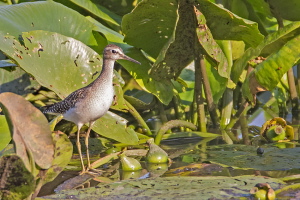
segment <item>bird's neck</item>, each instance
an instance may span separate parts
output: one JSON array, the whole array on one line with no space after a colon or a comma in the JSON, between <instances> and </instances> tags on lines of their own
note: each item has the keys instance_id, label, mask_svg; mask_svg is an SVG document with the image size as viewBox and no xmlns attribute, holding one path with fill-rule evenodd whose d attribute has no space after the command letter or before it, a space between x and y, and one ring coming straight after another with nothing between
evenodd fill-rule
<instances>
[{"instance_id":1,"label":"bird's neck","mask_svg":"<svg viewBox=\"0 0 300 200\"><path fill-rule=\"evenodd\" d=\"M107 87L112 86L112 82L113 76L114 65L115 61L113 60L105 60L103 61L102 70L100 74L94 82L93 84L96 88L99 85L105 85Z\"/></svg>"}]
</instances>

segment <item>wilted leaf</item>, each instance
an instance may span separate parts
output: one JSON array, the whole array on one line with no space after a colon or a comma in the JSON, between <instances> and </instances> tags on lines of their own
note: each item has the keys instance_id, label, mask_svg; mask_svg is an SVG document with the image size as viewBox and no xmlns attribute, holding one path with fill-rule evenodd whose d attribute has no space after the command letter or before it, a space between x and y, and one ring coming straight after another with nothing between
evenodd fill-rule
<instances>
[{"instance_id":1,"label":"wilted leaf","mask_svg":"<svg viewBox=\"0 0 300 200\"><path fill-rule=\"evenodd\" d=\"M18 147L22 148L22 155L19 155L22 159L27 159L28 154L33 156L34 162L43 169L46 169L50 167L53 159L54 147L47 119L41 112L22 97L18 95L11 93L2 93L0 96L0 102L3 109L11 131L12 132L16 147L18 153ZM17 137L18 143L14 138ZM26 148L26 152L24 152L24 147ZM31 153L26 154L27 151Z\"/></svg>"}]
</instances>

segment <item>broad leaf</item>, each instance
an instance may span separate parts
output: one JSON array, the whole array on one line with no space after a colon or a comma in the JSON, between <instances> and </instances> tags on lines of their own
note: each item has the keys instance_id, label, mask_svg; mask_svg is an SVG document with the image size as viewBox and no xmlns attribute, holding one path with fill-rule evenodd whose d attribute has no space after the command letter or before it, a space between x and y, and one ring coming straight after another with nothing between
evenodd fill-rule
<instances>
[{"instance_id":1,"label":"broad leaf","mask_svg":"<svg viewBox=\"0 0 300 200\"><path fill-rule=\"evenodd\" d=\"M2 93L0 96L0 104L3 109L10 128L18 155L24 160L25 160L24 164L27 165L26 161L28 154L32 156L36 164L43 169L46 169L50 167L53 159L54 151L54 147L47 119L41 112L22 97L18 95L11 93ZM21 155L18 153L20 148L21 152ZM24 154L24 147L26 150Z\"/></svg>"},{"instance_id":2,"label":"broad leaf","mask_svg":"<svg viewBox=\"0 0 300 200\"><path fill-rule=\"evenodd\" d=\"M160 1L162 0L154 0L150 1L144 1L140 2L137 6L131 13L124 16L122 22L122 29L125 35L125 42L138 48L142 49L155 58L159 55L161 49L168 41L171 37L174 31L177 22L178 14L177 15L178 8L178 4L176 0Z\"/></svg>"},{"instance_id":3,"label":"broad leaf","mask_svg":"<svg viewBox=\"0 0 300 200\"><path fill-rule=\"evenodd\" d=\"M92 46L98 45L94 37L92 31L95 26L86 19L86 18L75 11L60 4L53 1L41 1L39 2L34 2L18 4L0 7L0 36L9 35L15 36L16 38L24 32L35 30L45 30L59 33L64 35L69 36L81 41L87 45Z\"/></svg>"},{"instance_id":4,"label":"broad leaf","mask_svg":"<svg viewBox=\"0 0 300 200\"><path fill-rule=\"evenodd\" d=\"M213 3L208 0L197 0L199 4L196 6L204 15L207 21L207 25L212 33L215 39L220 40L241 40L252 47L256 47L263 39L263 35L259 32L257 23L242 18L238 16L226 9L222 8L216 4Z\"/></svg>"},{"instance_id":5,"label":"broad leaf","mask_svg":"<svg viewBox=\"0 0 300 200\"><path fill-rule=\"evenodd\" d=\"M114 25L120 26L121 21L121 17L113 13L106 8L99 4L94 1L88 0L72 0L70 1L85 9L95 15L101 19Z\"/></svg>"},{"instance_id":6,"label":"broad leaf","mask_svg":"<svg viewBox=\"0 0 300 200\"><path fill-rule=\"evenodd\" d=\"M72 92L87 85L95 79L96 72L100 73L102 64L102 58L94 51L81 42L69 37L64 36L57 33L53 33L45 31L31 31L33 32L24 33L21 40L22 44L11 36L4 36L0 45L0 49L15 60L24 70L33 75L40 84L52 90L62 98L64 98ZM102 135L127 144L133 144L137 143L137 135L132 131L127 131L124 126L124 124L116 123L120 119L107 116L104 121L104 124L114 124L114 126L108 126L105 128L95 126L94 130ZM114 129L114 134L109 133ZM97 124L101 122L96 122Z\"/></svg>"},{"instance_id":7,"label":"broad leaf","mask_svg":"<svg viewBox=\"0 0 300 200\"><path fill-rule=\"evenodd\" d=\"M290 68L294 66L299 59L300 55L299 45L300 35L299 35L287 42L281 49L270 56L263 62L258 65L255 69L250 76L248 76L243 87L243 95L247 97L249 100L253 100L252 95L261 90L257 88L262 88L268 90L273 90L280 81L282 77Z\"/></svg>"},{"instance_id":8,"label":"broad leaf","mask_svg":"<svg viewBox=\"0 0 300 200\"><path fill-rule=\"evenodd\" d=\"M195 8L195 13L197 21L198 27L197 25L196 32L197 38L201 46L203 52L202 53L212 58L217 64L219 75L228 79L229 79L230 74L231 66L229 66L226 58L225 55L220 47L214 39L210 30L207 26L206 24L206 20L202 13L201 13L196 9Z\"/></svg>"},{"instance_id":9,"label":"broad leaf","mask_svg":"<svg viewBox=\"0 0 300 200\"><path fill-rule=\"evenodd\" d=\"M253 59L258 56L264 51L264 55L268 55L278 50L288 41L295 36L297 36L299 33L300 22L295 22L288 25L283 28L278 30L278 31L268 35L262 43L260 44L255 48L250 47L250 48L246 50L243 56L237 59L234 63L232 71L232 79L234 83L237 83L241 75L249 60Z\"/></svg>"},{"instance_id":10,"label":"broad leaf","mask_svg":"<svg viewBox=\"0 0 300 200\"><path fill-rule=\"evenodd\" d=\"M299 21L300 19L300 14L299 16L300 10L300 1L298 0L289 0L288 3L282 0L268 0L268 2L273 10L273 12L279 13L277 14L284 19L286 19L292 21Z\"/></svg>"},{"instance_id":11,"label":"broad leaf","mask_svg":"<svg viewBox=\"0 0 300 200\"><path fill-rule=\"evenodd\" d=\"M161 50L152 68L150 73L154 79L159 80L172 79L176 79L184 68L192 61L194 57L195 39L195 31L194 33L196 27L194 15L194 9L193 4L187 1L183 0L178 0L178 19L176 23L173 34L168 37L169 39L165 44Z\"/></svg>"}]
</instances>

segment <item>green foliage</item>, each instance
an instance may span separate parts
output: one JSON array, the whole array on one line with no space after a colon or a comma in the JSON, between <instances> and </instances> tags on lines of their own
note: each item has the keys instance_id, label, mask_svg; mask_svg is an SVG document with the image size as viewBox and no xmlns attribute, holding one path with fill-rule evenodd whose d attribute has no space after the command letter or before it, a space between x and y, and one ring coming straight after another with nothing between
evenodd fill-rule
<instances>
[{"instance_id":1,"label":"green foliage","mask_svg":"<svg viewBox=\"0 0 300 200\"><path fill-rule=\"evenodd\" d=\"M116 102L110 107L118 113L109 112L94 124L93 130L103 136L108 138L121 147L143 143L153 134L148 127L146 120L159 116L158 125L164 124L152 131L156 133L156 143L159 144L163 138L200 135L204 137L210 135L198 127L202 125L221 124L222 129L232 127L240 115L250 107L243 103L245 99L254 105L258 91L270 90L279 103L284 106L290 100L291 82L281 78L299 61L300 53L298 46L300 27L299 17L300 5L299 0L291 0L287 3L280 0L263 1L259 0L223 0L222 5L213 0L154 0L102 1L66 0L27 2L20 0L15 6L9 1L2 1L0 8L0 49L6 56L0 55L0 92L11 92L24 95L37 106L45 105L46 101L58 101L57 97L38 90L41 86L53 91L62 99L72 92L92 82L101 70L102 60L101 52L107 44L113 43L121 47L127 55L141 62L141 67L125 61L118 61L114 79ZM35 179L42 168L48 170L44 176L40 177L40 184L53 180L69 161L73 150L65 134L55 133L51 134L49 125L43 115L22 98L1 94L0 99L5 116L0 117L0 149L4 149L11 140L14 145L17 162L22 162L24 175L30 173L27 180ZM210 149L213 160L225 164L232 162L234 166L248 167L249 163L256 166L259 159L245 151L221 152ZM96 168L117 158L120 153L116 153L107 156L93 163L91 168ZM292 154L288 149L265 152L274 157L280 157L282 152ZM223 134L224 140L228 143L235 141L237 137ZM61 118L56 118L50 123L51 131L55 128ZM41 185L30 185L28 196ZM287 155L282 163L294 164ZM201 144L206 144L209 140L204 139ZM250 66L256 68L250 73ZM175 127L181 129L173 133ZM237 113L237 117L232 117L233 113ZM27 124L38 124L34 127ZM128 121L133 125L127 126Z\"/></svg>"}]
</instances>

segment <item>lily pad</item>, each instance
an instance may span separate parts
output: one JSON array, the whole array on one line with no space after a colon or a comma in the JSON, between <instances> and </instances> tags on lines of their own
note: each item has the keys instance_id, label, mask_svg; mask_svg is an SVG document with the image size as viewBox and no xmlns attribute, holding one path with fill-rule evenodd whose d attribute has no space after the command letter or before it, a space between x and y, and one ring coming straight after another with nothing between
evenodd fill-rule
<instances>
[{"instance_id":1,"label":"lily pad","mask_svg":"<svg viewBox=\"0 0 300 200\"><path fill-rule=\"evenodd\" d=\"M207 160L213 162L221 164L235 168L244 168L260 170L280 170L299 169L300 157L299 159L300 147L293 148L289 148L281 149L274 147L264 147L264 152L263 156L259 156L256 151L257 147L252 146L240 145L220 145L218 146L208 147L207 156Z\"/></svg>"},{"instance_id":2,"label":"lily pad","mask_svg":"<svg viewBox=\"0 0 300 200\"><path fill-rule=\"evenodd\" d=\"M44 197L37 198L37 200L46 199L66 199L73 196L79 199L118 199L122 196L122 199L198 199L209 199L213 198L218 199L225 199L243 197L251 197L249 192L252 187L258 183L268 183L274 190L278 189L286 183L277 179L258 176L248 176L226 177L179 177L153 178L116 182L108 184L100 184L95 188L91 188L76 190L61 191L57 194Z\"/></svg>"}]
</instances>

